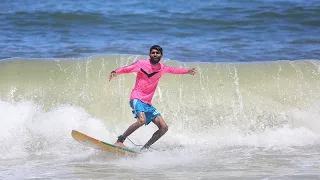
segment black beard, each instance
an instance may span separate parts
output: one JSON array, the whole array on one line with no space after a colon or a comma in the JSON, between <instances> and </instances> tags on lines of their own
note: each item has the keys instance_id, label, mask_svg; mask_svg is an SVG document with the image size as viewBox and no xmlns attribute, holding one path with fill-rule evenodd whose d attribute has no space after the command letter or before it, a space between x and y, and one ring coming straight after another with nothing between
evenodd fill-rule
<instances>
[{"instance_id":1,"label":"black beard","mask_svg":"<svg viewBox=\"0 0 320 180\"><path fill-rule=\"evenodd\" d=\"M160 63L158 62L162 59L160 58L150 58L150 62L153 64L155 64Z\"/></svg>"}]
</instances>

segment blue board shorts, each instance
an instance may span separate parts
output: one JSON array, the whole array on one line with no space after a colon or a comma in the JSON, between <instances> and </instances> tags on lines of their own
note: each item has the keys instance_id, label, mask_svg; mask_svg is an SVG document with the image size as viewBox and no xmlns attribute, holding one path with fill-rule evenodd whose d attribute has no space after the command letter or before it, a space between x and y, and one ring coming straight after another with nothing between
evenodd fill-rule
<instances>
[{"instance_id":1,"label":"blue board shorts","mask_svg":"<svg viewBox=\"0 0 320 180\"><path fill-rule=\"evenodd\" d=\"M132 111L134 115L135 118L137 118L140 113L143 112L145 113L146 119L145 125L147 125L158 116L162 116L161 115L156 109L156 108L151 105L148 104L141 101L137 99L133 99L130 101L130 105L133 110Z\"/></svg>"}]
</instances>

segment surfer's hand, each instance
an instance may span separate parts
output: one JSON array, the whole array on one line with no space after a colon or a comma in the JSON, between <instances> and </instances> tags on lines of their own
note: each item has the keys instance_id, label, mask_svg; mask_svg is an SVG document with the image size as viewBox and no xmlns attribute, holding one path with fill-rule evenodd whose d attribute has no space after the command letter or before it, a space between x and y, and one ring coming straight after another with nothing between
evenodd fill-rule
<instances>
[{"instance_id":1,"label":"surfer's hand","mask_svg":"<svg viewBox=\"0 0 320 180\"><path fill-rule=\"evenodd\" d=\"M115 71L112 71L109 76L109 81L114 77L118 76L117 75Z\"/></svg>"},{"instance_id":2,"label":"surfer's hand","mask_svg":"<svg viewBox=\"0 0 320 180\"><path fill-rule=\"evenodd\" d=\"M195 68L191 68L189 69L188 70L188 74L193 75L196 73L196 69Z\"/></svg>"}]
</instances>

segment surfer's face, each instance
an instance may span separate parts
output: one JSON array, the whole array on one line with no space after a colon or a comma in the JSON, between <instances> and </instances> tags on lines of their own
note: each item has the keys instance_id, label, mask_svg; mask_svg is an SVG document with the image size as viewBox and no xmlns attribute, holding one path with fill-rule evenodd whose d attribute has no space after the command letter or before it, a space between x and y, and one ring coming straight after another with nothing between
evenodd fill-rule
<instances>
[{"instance_id":1,"label":"surfer's face","mask_svg":"<svg viewBox=\"0 0 320 180\"><path fill-rule=\"evenodd\" d=\"M161 52L155 49L153 49L151 50L149 56L150 54L150 60L152 64L156 64L160 61L162 56Z\"/></svg>"}]
</instances>

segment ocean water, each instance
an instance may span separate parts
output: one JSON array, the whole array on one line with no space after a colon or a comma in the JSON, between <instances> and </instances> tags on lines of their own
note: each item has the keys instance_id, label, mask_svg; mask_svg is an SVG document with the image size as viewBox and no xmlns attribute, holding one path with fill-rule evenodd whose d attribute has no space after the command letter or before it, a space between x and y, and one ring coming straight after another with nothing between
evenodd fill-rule
<instances>
[{"instance_id":1,"label":"ocean water","mask_svg":"<svg viewBox=\"0 0 320 180\"><path fill-rule=\"evenodd\" d=\"M115 3L111 1L96 0L89 2L80 0L76 2L69 0L54 1L18 0L13 1L4 0L0 1L0 46L1 50L0 59L18 57L29 58L86 57L97 54L128 54L139 55L148 53L148 48L153 44L162 45L167 58L183 61L204 61L208 62L235 61L264 61L310 59L318 59L320 54L319 48L320 38L319 32L320 20L320 2L316 0L305 1L297 0L285 0L279 1L269 0L237 1L233 0L221 1L187 1L179 0L173 1L165 0L160 2L135 0L130 1L120 0Z\"/></svg>"},{"instance_id":2,"label":"ocean water","mask_svg":"<svg viewBox=\"0 0 320 180\"><path fill-rule=\"evenodd\" d=\"M0 116L0 179L320 179L320 50L320 4L317 0L306 1L290 0L276 1L270 0L262 1L175 1L147 2L139 0L127 1L60 1L12 1L2 0L0 4ZM128 101L136 74L121 75L109 82L108 77L110 71L140 59L146 59L149 47L154 44L160 44L164 49L164 64L180 67L196 67L197 75L165 75L161 81L153 99L153 104L161 112L169 127L169 131L146 152L136 157L124 157L95 150L77 143L70 135L73 128L103 141L112 142L134 121ZM139 129L129 137L134 143L140 145L148 140L156 129L156 125L150 124ZM135 145L126 140L126 146L136 149Z\"/></svg>"}]
</instances>

